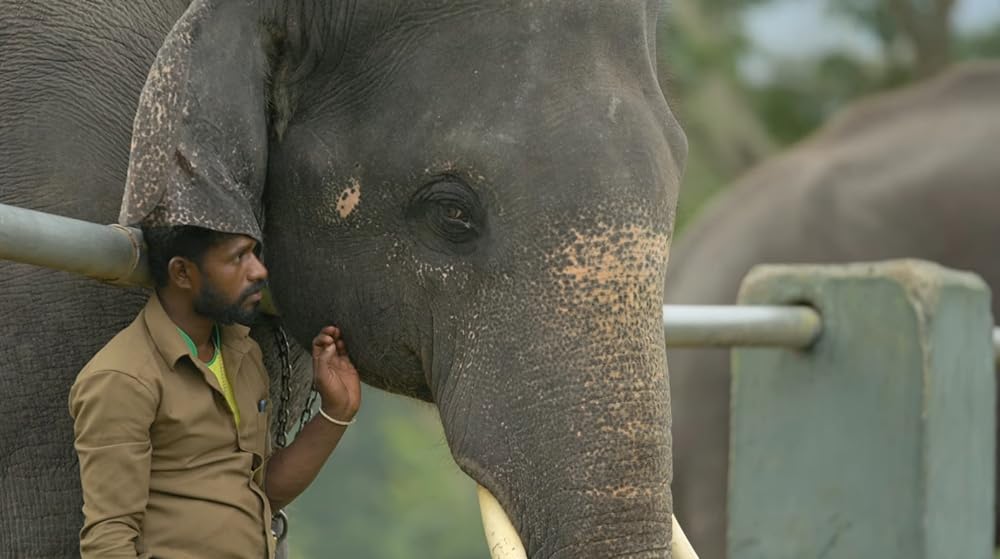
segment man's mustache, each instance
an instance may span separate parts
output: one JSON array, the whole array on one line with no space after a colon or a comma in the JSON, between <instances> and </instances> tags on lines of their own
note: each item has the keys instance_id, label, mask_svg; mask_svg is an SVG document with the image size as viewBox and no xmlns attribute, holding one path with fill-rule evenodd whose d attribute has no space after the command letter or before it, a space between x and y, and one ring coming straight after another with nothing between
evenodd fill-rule
<instances>
[{"instance_id":1,"label":"man's mustache","mask_svg":"<svg viewBox=\"0 0 1000 559\"><path fill-rule=\"evenodd\" d=\"M251 296L261 291L266 288L268 284L267 280L262 280L252 285L242 292L239 299L240 303L244 302L247 299Z\"/></svg>"}]
</instances>

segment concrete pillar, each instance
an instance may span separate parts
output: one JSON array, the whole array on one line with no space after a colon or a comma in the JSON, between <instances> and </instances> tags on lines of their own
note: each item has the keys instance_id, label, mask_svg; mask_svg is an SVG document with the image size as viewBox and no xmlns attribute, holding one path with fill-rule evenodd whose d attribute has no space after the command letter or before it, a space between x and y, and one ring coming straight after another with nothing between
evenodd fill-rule
<instances>
[{"instance_id":1,"label":"concrete pillar","mask_svg":"<svg viewBox=\"0 0 1000 559\"><path fill-rule=\"evenodd\" d=\"M992 559L996 391L992 352L989 290L979 278L918 260L842 266L769 266L753 269L741 289L740 304L810 304L822 314L823 332L810 350L738 349L733 352L732 417L729 492L729 554L731 559L902 559Z\"/></svg>"}]
</instances>

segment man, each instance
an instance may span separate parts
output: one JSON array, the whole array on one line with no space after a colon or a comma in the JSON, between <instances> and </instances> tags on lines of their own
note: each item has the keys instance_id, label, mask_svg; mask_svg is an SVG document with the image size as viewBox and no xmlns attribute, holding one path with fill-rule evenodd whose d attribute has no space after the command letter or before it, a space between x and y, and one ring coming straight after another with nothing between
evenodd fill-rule
<instances>
[{"instance_id":1,"label":"man","mask_svg":"<svg viewBox=\"0 0 1000 559\"><path fill-rule=\"evenodd\" d=\"M338 329L325 326L312 344L314 382L322 400L322 409L287 448L272 451L268 435L270 413L269 384L258 345L247 335L266 284L267 270L258 257L258 243L249 236L221 233L189 225L144 229L156 291L134 322L111 340L82 370L70 392L70 410L75 422L75 445L79 456L85 515L80 544L82 558L273 558L276 542L270 532L271 511L280 510L308 486L340 439L361 404L358 374L349 360Z\"/></svg>"}]
</instances>

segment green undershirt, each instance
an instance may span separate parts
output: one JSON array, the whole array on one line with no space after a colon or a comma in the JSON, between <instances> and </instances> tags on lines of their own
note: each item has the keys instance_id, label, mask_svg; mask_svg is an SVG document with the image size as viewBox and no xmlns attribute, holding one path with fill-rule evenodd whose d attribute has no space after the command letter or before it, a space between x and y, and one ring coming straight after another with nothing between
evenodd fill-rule
<instances>
[{"instance_id":1,"label":"green undershirt","mask_svg":"<svg viewBox=\"0 0 1000 559\"><path fill-rule=\"evenodd\" d=\"M218 326L213 327L214 343L214 353L212 358L209 362L205 363L206 367L213 373L217 380L227 403L234 417L235 424L239 426L240 418L240 414L232 387L227 375L220 349L221 345L220 332ZM197 347L189 336L182 329L176 328L188 346L193 359L199 359Z\"/></svg>"}]
</instances>

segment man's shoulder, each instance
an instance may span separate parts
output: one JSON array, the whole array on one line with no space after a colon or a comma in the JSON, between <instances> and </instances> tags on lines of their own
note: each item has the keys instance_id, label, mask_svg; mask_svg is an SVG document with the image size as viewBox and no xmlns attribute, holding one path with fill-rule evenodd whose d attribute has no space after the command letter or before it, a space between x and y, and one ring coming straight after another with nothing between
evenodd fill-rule
<instances>
[{"instance_id":1,"label":"man's shoulder","mask_svg":"<svg viewBox=\"0 0 1000 559\"><path fill-rule=\"evenodd\" d=\"M149 383L154 382L159 374L157 348L151 338L140 313L129 325L118 333L93 356L80 372L79 376L98 371L115 371L124 373L137 379Z\"/></svg>"}]
</instances>

